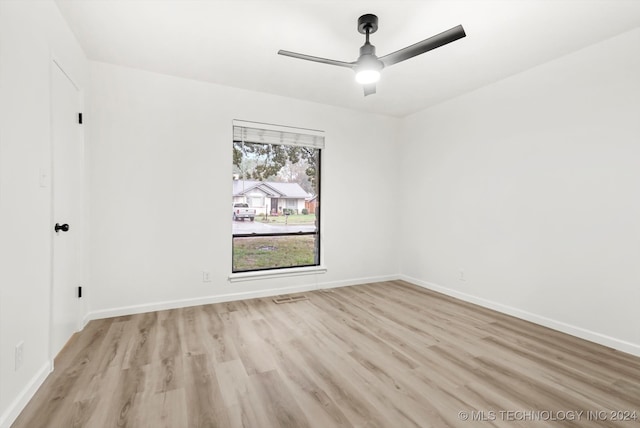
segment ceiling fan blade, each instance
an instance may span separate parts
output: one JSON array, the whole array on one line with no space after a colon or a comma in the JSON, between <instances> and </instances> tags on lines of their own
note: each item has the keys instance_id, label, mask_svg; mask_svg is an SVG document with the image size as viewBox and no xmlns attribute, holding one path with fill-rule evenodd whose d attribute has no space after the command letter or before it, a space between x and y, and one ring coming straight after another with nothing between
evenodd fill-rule
<instances>
[{"instance_id":1,"label":"ceiling fan blade","mask_svg":"<svg viewBox=\"0 0 640 428\"><path fill-rule=\"evenodd\" d=\"M277 54L305 60L316 62L332 65L345 67L352 68L356 64L347 62L334 60L302 54L294 52L283 50L279 50Z\"/></svg>"},{"instance_id":2,"label":"ceiling fan blade","mask_svg":"<svg viewBox=\"0 0 640 428\"><path fill-rule=\"evenodd\" d=\"M376 92L376 84L374 83L370 83L372 84L364 84L363 86L364 92L364 96L366 96L377 93Z\"/></svg>"},{"instance_id":3,"label":"ceiling fan blade","mask_svg":"<svg viewBox=\"0 0 640 428\"><path fill-rule=\"evenodd\" d=\"M422 41L379 58L383 62L385 66L389 66L405 60L450 43L466 36L463 26L459 25L450 29Z\"/></svg>"}]
</instances>

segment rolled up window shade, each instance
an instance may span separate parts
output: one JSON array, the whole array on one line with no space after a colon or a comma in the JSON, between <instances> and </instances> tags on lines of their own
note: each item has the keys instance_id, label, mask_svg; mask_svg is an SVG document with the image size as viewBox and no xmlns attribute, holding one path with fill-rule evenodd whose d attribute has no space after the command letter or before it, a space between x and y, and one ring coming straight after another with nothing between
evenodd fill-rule
<instances>
[{"instance_id":1,"label":"rolled up window shade","mask_svg":"<svg viewBox=\"0 0 640 428\"><path fill-rule=\"evenodd\" d=\"M267 124L234 120L233 123L233 138L234 142L273 144L287 145L307 147L319 149L324 149L324 131L290 127Z\"/></svg>"}]
</instances>

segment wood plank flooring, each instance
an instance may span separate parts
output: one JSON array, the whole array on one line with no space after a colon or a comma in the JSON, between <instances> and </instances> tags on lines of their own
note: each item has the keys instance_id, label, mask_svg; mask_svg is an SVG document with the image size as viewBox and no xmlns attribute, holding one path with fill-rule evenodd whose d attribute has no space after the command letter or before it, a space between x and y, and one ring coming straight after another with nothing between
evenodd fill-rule
<instances>
[{"instance_id":1,"label":"wood plank flooring","mask_svg":"<svg viewBox=\"0 0 640 428\"><path fill-rule=\"evenodd\" d=\"M617 351L410 285L399 280L307 293L308 300L278 305L268 298L193 307L92 321L70 341L55 361L55 368L12 427L35 427L172 427L348 427L607 426L640 427L640 358Z\"/></svg>"}]
</instances>

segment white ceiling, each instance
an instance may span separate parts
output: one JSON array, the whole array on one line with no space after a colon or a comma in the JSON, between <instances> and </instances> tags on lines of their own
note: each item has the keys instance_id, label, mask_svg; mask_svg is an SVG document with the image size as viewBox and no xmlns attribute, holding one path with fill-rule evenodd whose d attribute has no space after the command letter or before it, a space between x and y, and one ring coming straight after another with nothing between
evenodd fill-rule
<instances>
[{"instance_id":1,"label":"white ceiling","mask_svg":"<svg viewBox=\"0 0 640 428\"><path fill-rule=\"evenodd\" d=\"M172 75L360 110L401 117L509 76L618 34L640 26L640 0L498 0L396 1L216 0L55 0L89 59ZM373 13L379 16L379 30L371 38L379 57L460 24L464 26L468 37L384 70L376 94L365 98L351 70L277 55L277 50L282 49L345 61L354 61L364 40L357 30L357 18L364 13Z\"/></svg>"}]
</instances>

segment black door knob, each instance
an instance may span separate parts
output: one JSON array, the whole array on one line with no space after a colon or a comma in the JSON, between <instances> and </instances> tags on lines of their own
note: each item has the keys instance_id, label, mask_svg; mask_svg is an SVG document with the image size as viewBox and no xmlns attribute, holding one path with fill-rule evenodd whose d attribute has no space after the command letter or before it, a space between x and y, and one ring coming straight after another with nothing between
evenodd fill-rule
<instances>
[{"instance_id":1,"label":"black door knob","mask_svg":"<svg viewBox=\"0 0 640 428\"><path fill-rule=\"evenodd\" d=\"M69 226L68 224L64 224L60 225L59 223L56 223L55 228L55 232L57 232L61 231L66 232L69 230Z\"/></svg>"}]
</instances>

